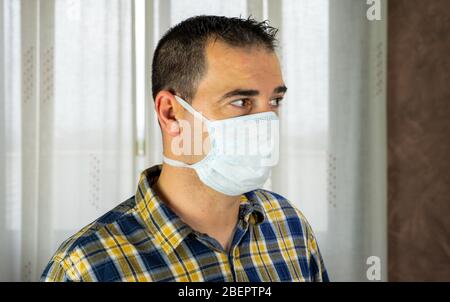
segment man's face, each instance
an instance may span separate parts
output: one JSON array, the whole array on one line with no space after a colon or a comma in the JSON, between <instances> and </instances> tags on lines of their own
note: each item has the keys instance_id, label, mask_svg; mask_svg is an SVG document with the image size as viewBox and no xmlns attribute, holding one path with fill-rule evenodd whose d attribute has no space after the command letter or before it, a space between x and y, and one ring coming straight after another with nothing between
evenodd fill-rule
<instances>
[{"instance_id":1,"label":"man's face","mask_svg":"<svg viewBox=\"0 0 450 302\"><path fill-rule=\"evenodd\" d=\"M208 44L206 49L207 71L200 82L195 96L190 105L209 120L219 120L252 114L271 111L278 113L278 108L286 90L283 80L278 59L274 52L269 52L259 46L248 49L231 47L222 42ZM172 148L170 152L176 154L173 148L185 150L180 159L184 162L191 164L203 159L210 150L209 135L204 127L195 128L195 117L176 102L176 117L180 126L180 132L175 132L168 136L172 140L166 144ZM195 145L202 146L201 152L195 151ZM181 137L180 142L177 140Z\"/></svg>"},{"instance_id":2,"label":"man's face","mask_svg":"<svg viewBox=\"0 0 450 302\"><path fill-rule=\"evenodd\" d=\"M284 84L278 59L274 52L267 52L263 47L254 47L249 49L239 48L234 48L220 41L210 43L206 48L207 72L199 84L195 97L191 104L197 111L202 112L209 120L217 120L230 118L238 116L269 111L277 112L279 104L286 90Z\"/></svg>"}]
</instances>

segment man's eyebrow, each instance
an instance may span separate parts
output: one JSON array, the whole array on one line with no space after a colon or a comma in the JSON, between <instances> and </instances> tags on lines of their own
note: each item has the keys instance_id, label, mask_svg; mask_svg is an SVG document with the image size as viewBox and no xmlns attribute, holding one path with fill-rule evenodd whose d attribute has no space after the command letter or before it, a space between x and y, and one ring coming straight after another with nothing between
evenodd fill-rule
<instances>
[{"instance_id":1,"label":"man's eyebrow","mask_svg":"<svg viewBox=\"0 0 450 302\"><path fill-rule=\"evenodd\" d=\"M273 92L276 93L285 93L287 91L287 87L285 85L281 85L281 86L276 87Z\"/></svg>"},{"instance_id":2,"label":"man's eyebrow","mask_svg":"<svg viewBox=\"0 0 450 302\"><path fill-rule=\"evenodd\" d=\"M230 97L237 96L254 96L259 95L259 90L243 89L235 89L233 90L228 92L223 95L220 99L220 101L221 101ZM273 91L273 93L283 93L287 91L287 87L284 85L283 85L276 87Z\"/></svg>"}]
</instances>

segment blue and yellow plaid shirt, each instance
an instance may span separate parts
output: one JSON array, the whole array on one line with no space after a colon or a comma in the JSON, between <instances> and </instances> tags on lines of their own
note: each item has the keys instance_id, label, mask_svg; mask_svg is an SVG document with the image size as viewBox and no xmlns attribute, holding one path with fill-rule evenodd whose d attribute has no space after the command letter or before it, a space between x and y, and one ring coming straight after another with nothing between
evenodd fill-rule
<instances>
[{"instance_id":1,"label":"blue and yellow plaid shirt","mask_svg":"<svg viewBox=\"0 0 450 302\"><path fill-rule=\"evenodd\" d=\"M161 166L157 165L146 170L141 174L137 191L135 195L84 228L64 242L56 252L42 274L41 281L328 281L327 273L315 238L311 228L302 213L281 196L261 189L246 193L242 195L238 222L229 252L224 251L218 241L205 234L195 231L185 223L161 201L152 188L160 173Z\"/></svg>"}]
</instances>

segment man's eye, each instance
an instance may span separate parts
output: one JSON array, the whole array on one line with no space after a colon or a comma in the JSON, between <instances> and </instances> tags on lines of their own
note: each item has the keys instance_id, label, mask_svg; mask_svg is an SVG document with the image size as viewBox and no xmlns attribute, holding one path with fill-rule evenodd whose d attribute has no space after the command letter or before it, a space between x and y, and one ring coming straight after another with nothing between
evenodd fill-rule
<instances>
[{"instance_id":1,"label":"man's eye","mask_svg":"<svg viewBox=\"0 0 450 302\"><path fill-rule=\"evenodd\" d=\"M247 99L240 99L236 100L230 103L233 105L237 107L246 107L244 106L248 105L249 100Z\"/></svg>"},{"instance_id":2,"label":"man's eye","mask_svg":"<svg viewBox=\"0 0 450 302\"><path fill-rule=\"evenodd\" d=\"M269 101L271 102L269 102L271 106L276 106L276 107L280 106L283 99L283 97L278 97L280 98L276 98Z\"/></svg>"}]
</instances>

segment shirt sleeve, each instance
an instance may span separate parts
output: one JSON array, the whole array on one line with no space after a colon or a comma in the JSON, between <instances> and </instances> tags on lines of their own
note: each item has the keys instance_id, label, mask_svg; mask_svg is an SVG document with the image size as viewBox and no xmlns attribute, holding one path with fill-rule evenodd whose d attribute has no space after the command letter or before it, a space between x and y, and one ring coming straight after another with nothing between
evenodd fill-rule
<instances>
[{"instance_id":1,"label":"shirt sleeve","mask_svg":"<svg viewBox=\"0 0 450 302\"><path fill-rule=\"evenodd\" d=\"M328 282L330 281L325 267L324 262L322 257L318 246L317 241L311 229L308 232L308 248L310 256L309 264L312 281L317 282Z\"/></svg>"},{"instance_id":2,"label":"shirt sleeve","mask_svg":"<svg viewBox=\"0 0 450 302\"><path fill-rule=\"evenodd\" d=\"M68 267L63 259L57 258L53 258L47 265L41 277L40 281L43 282L69 282L78 281L74 276L70 276L68 272Z\"/></svg>"},{"instance_id":3,"label":"shirt sleeve","mask_svg":"<svg viewBox=\"0 0 450 302\"><path fill-rule=\"evenodd\" d=\"M304 233L306 241L308 257L309 259L309 266L311 281L316 282L330 282L329 277L325 266L324 261L322 256L314 233L311 226L301 211L297 210L301 220L304 227L305 233Z\"/></svg>"}]
</instances>

